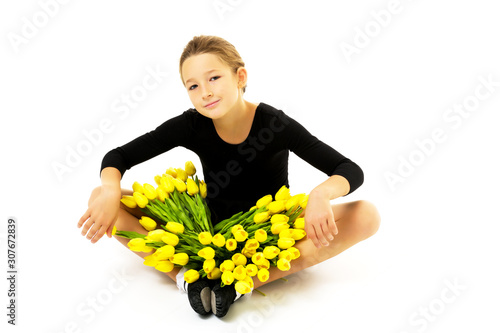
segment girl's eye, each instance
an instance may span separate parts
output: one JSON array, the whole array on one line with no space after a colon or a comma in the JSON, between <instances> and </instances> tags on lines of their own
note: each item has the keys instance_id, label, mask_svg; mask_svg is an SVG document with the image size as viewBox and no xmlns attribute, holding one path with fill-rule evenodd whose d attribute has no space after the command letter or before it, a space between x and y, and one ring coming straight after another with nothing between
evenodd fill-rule
<instances>
[{"instance_id":1,"label":"girl's eye","mask_svg":"<svg viewBox=\"0 0 500 333\"><path fill-rule=\"evenodd\" d=\"M189 87L189 90L194 90L197 86L198 85L193 85Z\"/></svg>"},{"instance_id":2,"label":"girl's eye","mask_svg":"<svg viewBox=\"0 0 500 333\"><path fill-rule=\"evenodd\" d=\"M210 77L210 81L214 81L220 78L220 76L215 76L211 78Z\"/></svg>"}]
</instances>

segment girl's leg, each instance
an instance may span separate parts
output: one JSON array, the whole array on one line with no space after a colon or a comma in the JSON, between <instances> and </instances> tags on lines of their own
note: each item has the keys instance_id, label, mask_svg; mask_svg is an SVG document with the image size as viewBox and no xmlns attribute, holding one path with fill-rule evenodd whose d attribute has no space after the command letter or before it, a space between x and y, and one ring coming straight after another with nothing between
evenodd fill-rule
<instances>
[{"instance_id":1,"label":"girl's leg","mask_svg":"<svg viewBox=\"0 0 500 333\"><path fill-rule=\"evenodd\" d=\"M310 239L304 239L297 242L295 247L299 250L301 254L299 258L291 262L291 269L288 271L281 271L276 267L270 267L270 279L264 283L254 278L254 288L257 288L265 284L288 275L299 271L317 264L335 256L359 242L375 234L379 227L380 223L380 216L375 206L367 201L356 201L331 206L337 226L338 232L333 241L330 241L330 245L326 247L316 248Z\"/></svg>"},{"instance_id":2,"label":"girl's leg","mask_svg":"<svg viewBox=\"0 0 500 333\"><path fill-rule=\"evenodd\" d=\"M115 224L117 230L126 231L130 231L139 233L147 235L148 231L145 230L139 222L140 217L144 214L137 208L135 209L131 209L122 204L121 203L118 218ZM101 188L97 186L93 191L89 200L89 204L99 195ZM180 268L176 267L170 272L165 274L169 276L175 283L176 280L176 275ZM122 237L112 236L116 239L121 243L128 248L127 244L130 240ZM143 258L153 253L153 251L148 253L142 252L132 252ZM122 189L122 195L132 195L133 191Z\"/></svg>"}]
</instances>

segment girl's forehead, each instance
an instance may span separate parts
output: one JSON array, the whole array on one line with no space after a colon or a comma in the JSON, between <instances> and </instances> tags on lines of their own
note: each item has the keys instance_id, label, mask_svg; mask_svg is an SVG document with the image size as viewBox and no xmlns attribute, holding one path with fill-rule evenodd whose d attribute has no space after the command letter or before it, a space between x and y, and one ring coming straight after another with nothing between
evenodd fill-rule
<instances>
[{"instance_id":1,"label":"girl's forehead","mask_svg":"<svg viewBox=\"0 0 500 333\"><path fill-rule=\"evenodd\" d=\"M201 76L209 72L217 70L226 70L230 68L220 60L218 56L208 53L204 53L206 54L201 54L192 56L186 59L182 67L182 73L186 83L187 82L196 77Z\"/></svg>"}]
</instances>

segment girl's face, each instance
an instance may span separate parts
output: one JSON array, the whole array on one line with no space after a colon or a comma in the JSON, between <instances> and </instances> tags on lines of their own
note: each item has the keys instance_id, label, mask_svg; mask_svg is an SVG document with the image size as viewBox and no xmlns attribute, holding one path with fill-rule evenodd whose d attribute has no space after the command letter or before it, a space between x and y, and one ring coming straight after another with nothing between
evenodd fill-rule
<instances>
[{"instance_id":1,"label":"girl's face","mask_svg":"<svg viewBox=\"0 0 500 333\"><path fill-rule=\"evenodd\" d=\"M198 112L207 117L215 120L220 118L227 114L237 103L241 95L241 90L238 81L238 77L229 66L219 60L215 54L206 53L190 57L183 62L182 71L182 77L185 79L184 84L188 92L189 97L193 105Z\"/></svg>"}]
</instances>

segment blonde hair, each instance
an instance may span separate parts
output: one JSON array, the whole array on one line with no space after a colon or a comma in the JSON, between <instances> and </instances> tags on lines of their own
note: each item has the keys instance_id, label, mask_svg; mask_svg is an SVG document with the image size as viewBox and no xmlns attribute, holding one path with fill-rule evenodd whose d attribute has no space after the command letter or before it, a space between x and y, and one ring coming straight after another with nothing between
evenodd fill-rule
<instances>
[{"instance_id":1,"label":"blonde hair","mask_svg":"<svg viewBox=\"0 0 500 333\"><path fill-rule=\"evenodd\" d=\"M180 58L179 70L183 83L184 79L182 75L182 67L184 63L189 57L207 53L215 55L224 63L230 67L235 74L240 67L244 67L245 65L240 55L234 46L224 39L216 36L207 36L201 35L193 38L186 46ZM244 93L246 89L246 85L243 89Z\"/></svg>"}]
</instances>

